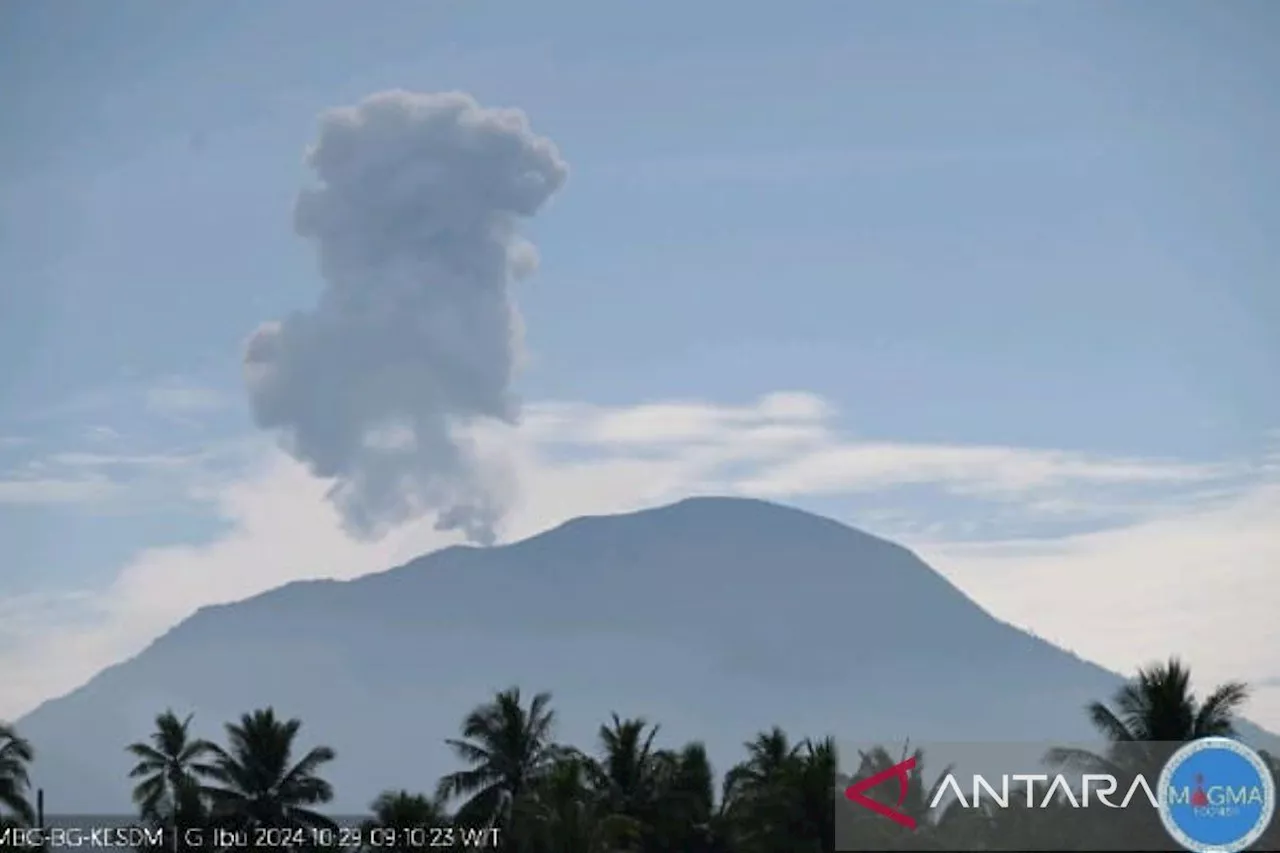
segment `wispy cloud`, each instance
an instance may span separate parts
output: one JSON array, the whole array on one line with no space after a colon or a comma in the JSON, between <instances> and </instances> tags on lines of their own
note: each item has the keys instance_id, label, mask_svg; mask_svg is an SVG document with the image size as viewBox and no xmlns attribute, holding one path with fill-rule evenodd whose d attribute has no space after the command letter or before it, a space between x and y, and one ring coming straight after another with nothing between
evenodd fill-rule
<instances>
[{"instance_id":1,"label":"wispy cloud","mask_svg":"<svg viewBox=\"0 0 1280 853\"><path fill-rule=\"evenodd\" d=\"M736 493L775 498L881 492L899 487L928 487L956 496L1017 503L1025 511L1060 516L1076 513L1095 515L1101 502L1133 509L1135 490L1150 502L1152 488L1158 488L1161 502L1218 487L1234 494L1235 483L1256 467L1242 462L1194 464L1175 460L1127 458L1058 450L989 445L889 441L859 438L839 429L836 411L821 398L798 391L769 395L748 406L721 406L699 402L666 402L619 408L554 403L532 406L522 434L542 445L575 449L596 458L640 453L649 460L666 455L697 466L706 485ZM748 472L734 466L745 461L753 464Z\"/></svg>"},{"instance_id":2,"label":"wispy cloud","mask_svg":"<svg viewBox=\"0 0 1280 853\"><path fill-rule=\"evenodd\" d=\"M56 505L93 511L108 509L114 513L144 513L154 509L157 501L169 503L176 501L205 502L211 485L222 481L229 468L237 471L248 453L266 442L241 440L216 443L199 449L145 453L105 452L98 449L65 450L27 457L7 472L0 471L0 504L42 506Z\"/></svg>"},{"instance_id":3,"label":"wispy cloud","mask_svg":"<svg viewBox=\"0 0 1280 853\"><path fill-rule=\"evenodd\" d=\"M532 440L543 444L577 445L624 450L639 447L676 447L693 444L715 444L727 430L759 437L765 434L804 444L817 444L831 439L827 423L835 414L827 403L815 395L798 392L782 392L765 396L751 405L721 406L698 401L670 401L617 408L571 403L547 403L531 406L521 431Z\"/></svg>"},{"instance_id":4,"label":"wispy cloud","mask_svg":"<svg viewBox=\"0 0 1280 853\"><path fill-rule=\"evenodd\" d=\"M1088 658L1124 668L1160 659L1176 651L1198 672L1218 680L1245 676L1257 690L1252 711L1280 728L1280 683L1273 675L1280 670L1280 654L1274 641L1280 593L1276 572L1280 562L1280 476L1265 466L1257 479L1230 495L1219 494L1204 502L1171 507L1134 524L1091 530L1070 537L962 543L917 541L918 550L959 585L1000 614Z\"/></svg>"},{"instance_id":5,"label":"wispy cloud","mask_svg":"<svg viewBox=\"0 0 1280 853\"><path fill-rule=\"evenodd\" d=\"M31 476L0 480L0 504L20 505L59 505L95 503L108 500L119 495L123 489L122 485L100 475L90 475L77 478L64 478L43 476Z\"/></svg>"},{"instance_id":6,"label":"wispy cloud","mask_svg":"<svg viewBox=\"0 0 1280 853\"><path fill-rule=\"evenodd\" d=\"M111 468L173 469L187 467L209 457L208 452L186 453L135 454L84 452L57 452L46 457L49 463L68 468L96 469Z\"/></svg>"},{"instance_id":7,"label":"wispy cloud","mask_svg":"<svg viewBox=\"0 0 1280 853\"><path fill-rule=\"evenodd\" d=\"M119 440L122 436L117 430L105 425L94 425L85 430L84 435L85 440L97 444L109 444Z\"/></svg>"},{"instance_id":8,"label":"wispy cloud","mask_svg":"<svg viewBox=\"0 0 1280 853\"><path fill-rule=\"evenodd\" d=\"M1206 482L1236 473L1230 466L1192 465L1156 460L1116 459L1059 451L990 446L870 442L853 445L825 447L772 468L745 486L754 493L781 496L874 489L897 485L935 483L966 493L1021 497L1034 492L1080 484L1099 486L1143 484L1182 484Z\"/></svg>"},{"instance_id":9,"label":"wispy cloud","mask_svg":"<svg viewBox=\"0 0 1280 853\"><path fill-rule=\"evenodd\" d=\"M1109 665L1128 668L1168 649L1192 649L1209 677L1268 676L1280 667L1263 642L1237 643L1240 620L1280 606L1275 585L1264 583L1274 573L1280 542L1280 474L1266 464L1189 464L1170 460L1114 458L1068 451L867 440L848 434L826 401L798 392L766 396L750 404L727 406L685 400L616 408L547 402L529 408L523 426L478 429L472 437L480 457L516 474L519 499L502 532L506 540L533 534L577 515L622 512L698 493L780 495L808 506L839 497L847 520L921 548L936 565L999 615L1042 632ZM382 569L459 540L457 535L435 531L432 518L401 525L373 542L351 539L325 494L329 485L278 451L252 443L221 459L220 477L210 477L214 460L180 454L117 456L88 450L67 451L45 461L84 474L128 465L187 484L186 493L205 499L228 524L226 536L207 544L142 551L90 598L83 589L63 603L42 602L42 615L0 643L0 667L7 673L0 718L74 686L105 665L137 651L156 635L204 604L234 600L304 577L348 577ZM1069 517L1084 527L1051 539L1021 540L1016 537L1029 517ZM1094 631L1102 619L1117 619L1125 612L1126 631ZM974 530L997 541L965 545ZM921 490L949 503L939 516L939 504L922 499ZM1099 505L1125 508L1122 516L1098 513ZM233 478L226 467L228 457L241 460Z\"/></svg>"},{"instance_id":10,"label":"wispy cloud","mask_svg":"<svg viewBox=\"0 0 1280 853\"><path fill-rule=\"evenodd\" d=\"M29 410L16 419L24 424L73 422L86 440L109 442L123 437L112 420L113 415L127 414L134 418L140 411L154 418L189 423L227 408L234 403L234 398L223 391L185 376L130 378L96 387L85 388L47 405ZM86 428L82 426L86 421L91 425Z\"/></svg>"},{"instance_id":11,"label":"wispy cloud","mask_svg":"<svg viewBox=\"0 0 1280 853\"><path fill-rule=\"evenodd\" d=\"M146 389L144 393L146 409L154 414L171 418L185 419L226 408L231 402L230 397L218 390L174 379Z\"/></svg>"}]
</instances>

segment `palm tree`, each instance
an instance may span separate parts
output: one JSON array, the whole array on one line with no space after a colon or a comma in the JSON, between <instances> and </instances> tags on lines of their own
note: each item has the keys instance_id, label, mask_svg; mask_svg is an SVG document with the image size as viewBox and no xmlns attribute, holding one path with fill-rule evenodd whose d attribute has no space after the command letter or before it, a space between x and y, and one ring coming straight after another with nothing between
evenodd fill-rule
<instances>
[{"instance_id":1,"label":"palm tree","mask_svg":"<svg viewBox=\"0 0 1280 853\"><path fill-rule=\"evenodd\" d=\"M401 791L384 791L371 805L373 817L361 826L362 848L367 853L411 853L423 846L414 839L403 834L404 830L416 828L442 827L449 823L449 817L443 803L426 795ZM400 830L395 834L382 832L389 829ZM385 843L389 838L396 843Z\"/></svg>"},{"instance_id":2,"label":"palm tree","mask_svg":"<svg viewBox=\"0 0 1280 853\"><path fill-rule=\"evenodd\" d=\"M1080 748L1057 748L1047 751L1046 762L1092 773L1103 773L1115 776L1126 788L1139 774L1151 783L1158 778L1161 768L1180 744L1211 736L1234 736L1236 715L1249 696L1247 684L1230 681L1216 688L1201 702L1191 689L1191 672L1178 658L1171 658L1165 663L1140 668L1134 678L1117 691L1113 699L1114 709L1103 702L1092 702L1086 707L1090 721L1109 744L1102 755ZM1100 834L1129 842L1148 837L1154 842L1168 838L1152 815L1142 810L1122 810L1102 815L1095 827ZM1109 843L1104 838L1095 844Z\"/></svg>"},{"instance_id":3,"label":"palm tree","mask_svg":"<svg viewBox=\"0 0 1280 853\"><path fill-rule=\"evenodd\" d=\"M10 725L0 722L0 821L6 820L10 823L29 825L35 821L35 813L27 796L30 788L29 765L34 761L35 753L30 743L18 735Z\"/></svg>"},{"instance_id":4,"label":"palm tree","mask_svg":"<svg viewBox=\"0 0 1280 853\"><path fill-rule=\"evenodd\" d=\"M628 817L644 825L650 825L656 816L661 790L663 773L668 758L653 747L659 727L651 726L642 718L622 719L614 712L610 725L601 726L598 735L601 747L601 758L587 761L587 767L591 783L602 805L609 813Z\"/></svg>"},{"instance_id":5,"label":"palm tree","mask_svg":"<svg viewBox=\"0 0 1280 853\"><path fill-rule=\"evenodd\" d=\"M1240 682L1229 682L1217 688L1200 704L1190 688L1191 678L1189 669L1176 658L1171 658L1166 664L1140 668L1136 677L1117 692L1114 702L1118 710L1114 711L1101 702L1092 702L1087 709L1093 726L1113 742L1145 741L1184 742L1211 736L1233 736L1236 714L1249 696L1248 686Z\"/></svg>"},{"instance_id":6,"label":"palm tree","mask_svg":"<svg viewBox=\"0 0 1280 853\"><path fill-rule=\"evenodd\" d=\"M807 841L800 836L802 816L799 812L796 794L796 762L801 753L802 744L794 744L780 727L776 726L746 744L748 758L728 772L726 779L727 808L737 830L737 841L743 851L782 851L801 850Z\"/></svg>"},{"instance_id":7,"label":"palm tree","mask_svg":"<svg viewBox=\"0 0 1280 853\"><path fill-rule=\"evenodd\" d=\"M155 730L150 736L149 741L131 744L127 749L137 760L128 777L140 780L133 789L132 797L144 819L187 824L192 816L180 814L182 806L195 806L204 790L199 777L208 777L213 767L201 760L213 753L213 745L205 740L192 738L190 733L191 715L181 720L170 709L155 718Z\"/></svg>"},{"instance_id":8,"label":"palm tree","mask_svg":"<svg viewBox=\"0 0 1280 853\"><path fill-rule=\"evenodd\" d=\"M225 821L238 828L262 827L285 828L335 828L333 821L317 812L313 807L332 801L333 787L317 773L336 756L328 746L314 747L293 764L295 741L302 724L298 719L281 720L270 707L242 715L239 722L226 724L227 747L212 745L213 760L208 775L217 784L206 788L216 820Z\"/></svg>"},{"instance_id":9,"label":"palm tree","mask_svg":"<svg viewBox=\"0 0 1280 853\"><path fill-rule=\"evenodd\" d=\"M720 831L707 840L712 849L721 849L731 840L733 849L753 853L824 853L835 848L837 752L833 739L804 739L794 745L782 729L775 727L747 744L748 759L727 774L723 817L716 821Z\"/></svg>"},{"instance_id":10,"label":"palm tree","mask_svg":"<svg viewBox=\"0 0 1280 853\"><path fill-rule=\"evenodd\" d=\"M703 744L696 742L688 744L677 753L661 752L662 778L658 806L659 817L652 833L654 848L660 850L679 850L685 853L727 853L732 836L732 822L726 808L726 798L722 795L717 803L717 781Z\"/></svg>"},{"instance_id":11,"label":"palm tree","mask_svg":"<svg viewBox=\"0 0 1280 853\"><path fill-rule=\"evenodd\" d=\"M532 788L531 795L522 803L519 823L523 829L523 839L508 839L503 846L517 840L515 847L530 853L606 853L627 848L640 834L642 827L634 819L610 812L598 796L591 782L591 760L577 753L567 753L554 761L547 771Z\"/></svg>"},{"instance_id":12,"label":"palm tree","mask_svg":"<svg viewBox=\"0 0 1280 853\"><path fill-rule=\"evenodd\" d=\"M792 762L791 774L796 806L797 818L803 837L817 840L816 852L822 853L835 849L835 781L838 770L838 755L834 740L828 737L817 741L805 739Z\"/></svg>"},{"instance_id":13,"label":"palm tree","mask_svg":"<svg viewBox=\"0 0 1280 853\"><path fill-rule=\"evenodd\" d=\"M783 777L789 763L796 754L797 747L791 743L786 732L776 726L769 731L759 733L755 739L745 744L748 755L747 759L729 772L727 781L733 798L737 800L748 800L767 796Z\"/></svg>"},{"instance_id":14,"label":"palm tree","mask_svg":"<svg viewBox=\"0 0 1280 853\"><path fill-rule=\"evenodd\" d=\"M1113 700L1115 709L1102 702L1092 702L1086 707L1090 722L1111 744L1107 756L1103 757L1081 749L1053 749L1045 756L1050 763L1114 772L1123 768L1138 772L1164 762L1175 745L1210 736L1233 736L1236 714L1248 698L1248 686L1240 682L1229 682L1218 687L1201 703L1192 691L1190 670L1175 657L1168 662L1141 668L1133 679L1117 691Z\"/></svg>"},{"instance_id":15,"label":"palm tree","mask_svg":"<svg viewBox=\"0 0 1280 853\"><path fill-rule=\"evenodd\" d=\"M473 710L463 721L462 738L445 741L470 768L450 773L440 780L437 793L445 802L458 796L468 798L456 815L459 822L470 827L501 827L509 831L512 817L518 810L522 799L565 752L551 741L555 713L550 707L551 695L545 692L535 695L527 708L522 703L520 689L513 687L497 694L492 701Z\"/></svg>"}]
</instances>

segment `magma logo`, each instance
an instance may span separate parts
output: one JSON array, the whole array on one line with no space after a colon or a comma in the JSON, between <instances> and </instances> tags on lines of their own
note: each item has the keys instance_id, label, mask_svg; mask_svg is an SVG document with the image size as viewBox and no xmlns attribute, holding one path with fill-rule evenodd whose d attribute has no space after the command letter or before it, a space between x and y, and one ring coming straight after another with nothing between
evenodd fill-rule
<instances>
[{"instance_id":1,"label":"magma logo","mask_svg":"<svg viewBox=\"0 0 1280 853\"><path fill-rule=\"evenodd\" d=\"M1177 842L1193 853L1236 853L1253 845L1267 829L1275 810L1275 788L1269 768L1258 754L1246 746L1229 738L1212 737L1193 741L1177 751L1163 768L1158 785L1160 815L1166 829Z\"/></svg>"}]
</instances>

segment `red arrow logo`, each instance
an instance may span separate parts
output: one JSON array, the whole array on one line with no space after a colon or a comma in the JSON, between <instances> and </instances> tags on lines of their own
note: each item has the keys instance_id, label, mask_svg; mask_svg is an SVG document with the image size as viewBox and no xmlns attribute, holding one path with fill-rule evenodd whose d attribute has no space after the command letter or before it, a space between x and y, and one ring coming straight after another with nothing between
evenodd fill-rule
<instances>
[{"instance_id":1,"label":"red arrow logo","mask_svg":"<svg viewBox=\"0 0 1280 853\"><path fill-rule=\"evenodd\" d=\"M914 830L918 824L915 819L900 811L868 797L864 792L892 778L897 778L899 782L899 795L897 805L901 807L908 793L909 774L916 766L916 758L912 757L889 768L852 784L844 791L847 799L891 820L900 825Z\"/></svg>"}]
</instances>

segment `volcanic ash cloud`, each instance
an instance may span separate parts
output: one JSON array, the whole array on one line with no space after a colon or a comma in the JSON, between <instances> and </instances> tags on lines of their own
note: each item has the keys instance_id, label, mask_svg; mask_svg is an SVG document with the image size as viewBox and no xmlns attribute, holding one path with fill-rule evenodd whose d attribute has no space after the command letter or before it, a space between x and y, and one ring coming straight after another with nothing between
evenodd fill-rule
<instances>
[{"instance_id":1,"label":"volcanic ash cloud","mask_svg":"<svg viewBox=\"0 0 1280 853\"><path fill-rule=\"evenodd\" d=\"M464 435L466 425L481 418L515 423L519 410L510 388L520 352L520 319L512 299L512 284L535 269L537 253L518 233L519 220L533 216L564 183L568 169L553 142L534 133L520 110L484 108L466 93L425 94L396 91L371 95L355 105L326 111L306 160L318 182L298 195L295 213L295 231L315 243L324 287L314 308L259 327L248 340L244 360L246 382L257 425L281 433L288 451L318 475L335 481L330 495L351 530L366 537L420 514L435 513L439 528L463 530L472 541L490 542L508 496L506 487L483 469Z\"/></svg>"}]
</instances>

